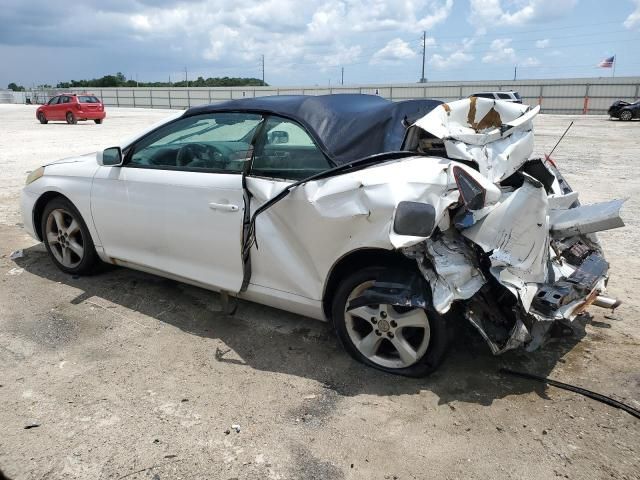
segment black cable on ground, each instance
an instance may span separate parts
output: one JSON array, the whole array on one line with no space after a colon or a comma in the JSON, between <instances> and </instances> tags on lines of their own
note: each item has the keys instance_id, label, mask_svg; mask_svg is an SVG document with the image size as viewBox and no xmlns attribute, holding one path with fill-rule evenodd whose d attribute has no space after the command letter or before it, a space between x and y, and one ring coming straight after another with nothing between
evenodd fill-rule
<instances>
[{"instance_id":1,"label":"black cable on ground","mask_svg":"<svg viewBox=\"0 0 640 480\"><path fill-rule=\"evenodd\" d=\"M502 368L498 371L501 373L537 381L543 383L580 394L613 407L623 410L640 420L640 410L604 395L579 387L564 383L544 377L524 372L519 372L504 368Z\"/></svg>"}]
</instances>

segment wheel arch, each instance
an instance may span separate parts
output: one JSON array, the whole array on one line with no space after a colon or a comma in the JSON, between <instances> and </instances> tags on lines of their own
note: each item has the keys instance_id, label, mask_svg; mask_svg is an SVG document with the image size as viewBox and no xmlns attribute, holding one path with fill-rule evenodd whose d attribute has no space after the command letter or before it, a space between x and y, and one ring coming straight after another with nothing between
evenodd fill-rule
<instances>
[{"instance_id":1,"label":"wheel arch","mask_svg":"<svg viewBox=\"0 0 640 480\"><path fill-rule=\"evenodd\" d=\"M56 191L47 191L39 197L34 205L32 214L33 218L33 223L34 231L40 241L43 241L43 236L41 228L42 218L43 213L46 206L49 202L55 198L59 197L64 199L68 201L75 206L75 204L66 196Z\"/></svg>"},{"instance_id":2,"label":"wheel arch","mask_svg":"<svg viewBox=\"0 0 640 480\"><path fill-rule=\"evenodd\" d=\"M397 250L388 250L380 248L361 248L350 252L344 255L334 263L325 282L322 303L323 313L327 319L331 320L331 303L334 294L341 280L347 275L359 269L372 265L388 267L399 266L404 265L411 266L415 263Z\"/></svg>"}]
</instances>

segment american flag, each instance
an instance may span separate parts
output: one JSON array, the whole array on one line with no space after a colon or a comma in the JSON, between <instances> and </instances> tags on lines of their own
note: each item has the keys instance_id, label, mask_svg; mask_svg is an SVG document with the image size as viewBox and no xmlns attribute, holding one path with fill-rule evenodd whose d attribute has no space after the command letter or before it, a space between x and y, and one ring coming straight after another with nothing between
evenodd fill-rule
<instances>
[{"instance_id":1,"label":"american flag","mask_svg":"<svg viewBox=\"0 0 640 480\"><path fill-rule=\"evenodd\" d=\"M614 56L608 57L602 60L598 65L598 67L605 68L612 68L614 64L615 60L615 54Z\"/></svg>"}]
</instances>

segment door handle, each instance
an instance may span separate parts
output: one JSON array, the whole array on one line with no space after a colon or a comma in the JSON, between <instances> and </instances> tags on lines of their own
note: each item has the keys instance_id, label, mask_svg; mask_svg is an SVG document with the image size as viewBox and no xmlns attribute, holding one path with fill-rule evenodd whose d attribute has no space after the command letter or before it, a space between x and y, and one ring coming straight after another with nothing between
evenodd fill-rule
<instances>
[{"instance_id":1,"label":"door handle","mask_svg":"<svg viewBox=\"0 0 640 480\"><path fill-rule=\"evenodd\" d=\"M237 205L225 203L217 203L211 202L210 204L209 202L209 207L214 210L225 211L234 212L239 210L239 208Z\"/></svg>"}]
</instances>

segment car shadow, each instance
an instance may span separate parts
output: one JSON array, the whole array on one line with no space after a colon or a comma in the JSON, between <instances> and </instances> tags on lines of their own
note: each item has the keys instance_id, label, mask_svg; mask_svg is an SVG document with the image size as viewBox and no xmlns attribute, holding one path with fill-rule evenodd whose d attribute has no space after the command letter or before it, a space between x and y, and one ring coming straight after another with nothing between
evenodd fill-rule
<instances>
[{"instance_id":1,"label":"car shadow","mask_svg":"<svg viewBox=\"0 0 640 480\"><path fill-rule=\"evenodd\" d=\"M98 275L83 277L72 276L59 271L48 257L43 244L24 249L24 256L14 261L26 271L51 281L71 286L82 291L71 303L105 304L104 300L166 323L192 335L221 341L227 347L212 349L210 361L246 365L257 370L281 373L312 379L342 395L372 394L385 396L417 393L427 390L437 394L440 404L456 401L490 405L496 398L533 392L545 398L545 388L543 384L499 374L501 367L547 376L558 362L565 363L563 358L585 335L584 326L588 318L575 322L574 335L551 341L536 352L512 351L500 356L493 356L479 334L463 319L455 327L454 339L449 353L442 366L431 376L421 379L411 379L383 373L364 366L351 359L342 349L329 324L246 301L239 301L233 317L224 313L217 293L148 274L123 268L107 267Z\"/></svg>"}]
</instances>

